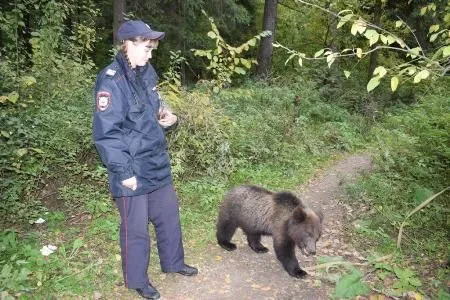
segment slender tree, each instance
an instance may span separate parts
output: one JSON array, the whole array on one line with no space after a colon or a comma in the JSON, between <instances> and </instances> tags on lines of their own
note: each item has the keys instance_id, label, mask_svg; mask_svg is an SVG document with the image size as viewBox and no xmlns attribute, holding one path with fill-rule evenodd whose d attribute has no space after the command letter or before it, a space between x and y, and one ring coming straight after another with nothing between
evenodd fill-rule
<instances>
[{"instance_id":1,"label":"slender tree","mask_svg":"<svg viewBox=\"0 0 450 300\"><path fill-rule=\"evenodd\" d=\"M256 71L257 75L262 78L267 78L271 65L271 59L273 51L273 45L275 34L276 21L277 13L277 8L278 0L265 0L264 12L263 23L263 30L266 31L267 30L273 33L269 36L262 38L260 43L258 59L258 65Z\"/></svg>"},{"instance_id":2,"label":"slender tree","mask_svg":"<svg viewBox=\"0 0 450 300\"><path fill-rule=\"evenodd\" d=\"M113 33L114 41L117 42L116 32L123 20L123 16L126 11L126 0L114 0L114 6L113 11L114 9L113 22Z\"/></svg>"}]
</instances>

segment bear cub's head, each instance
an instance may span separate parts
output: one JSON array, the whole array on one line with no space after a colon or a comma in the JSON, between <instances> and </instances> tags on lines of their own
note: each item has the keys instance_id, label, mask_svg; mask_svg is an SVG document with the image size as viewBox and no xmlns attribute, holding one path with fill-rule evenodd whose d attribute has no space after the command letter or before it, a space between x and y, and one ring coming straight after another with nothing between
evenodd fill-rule
<instances>
[{"instance_id":1,"label":"bear cub's head","mask_svg":"<svg viewBox=\"0 0 450 300\"><path fill-rule=\"evenodd\" d=\"M314 255L316 252L316 243L319 239L322 233L322 228L323 216L322 212L316 212L311 209L298 206L293 212L291 216L288 221L288 233L289 237L293 239L295 243L301 250L303 254L307 256Z\"/></svg>"}]
</instances>

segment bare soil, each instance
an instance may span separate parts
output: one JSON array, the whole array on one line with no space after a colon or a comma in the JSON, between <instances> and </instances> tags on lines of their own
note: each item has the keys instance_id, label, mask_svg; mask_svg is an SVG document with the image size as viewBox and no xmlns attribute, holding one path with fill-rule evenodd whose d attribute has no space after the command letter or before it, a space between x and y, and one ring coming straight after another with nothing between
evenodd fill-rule
<instances>
[{"instance_id":1,"label":"bare soil","mask_svg":"<svg viewBox=\"0 0 450 300\"><path fill-rule=\"evenodd\" d=\"M211 245L196 257L189 257L188 263L194 265L199 268L199 274L194 277L185 277L175 274L151 274L153 282L165 300L188 299L214 300L221 299L315 299L330 299L334 287L320 275L316 267L316 257L304 257L299 250L297 254L301 267L309 273L305 279L296 279L288 275L276 258L273 250L271 237L264 237L261 242L269 248L269 252L264 254L258 254L249 248L242 232L238 230L232 240L239 246L237 250L230 252L226 251L215 244ZM369 171L371 167L371 157L363 154L346 157L325 170L319 172L310 182L294 191L302 199L311 207L321 209L325 216L323 234L317 245L317 256L342 256L346 261L358 262L365 259L349 242L345 226L345 215L351 211L351 207L346 207L341 201L345 194L343 187L347 183L354 181L361 172ZM116 292L117 299L140 299L135 292L125 291L121 288Z\"/></svg>"}]
</instances>

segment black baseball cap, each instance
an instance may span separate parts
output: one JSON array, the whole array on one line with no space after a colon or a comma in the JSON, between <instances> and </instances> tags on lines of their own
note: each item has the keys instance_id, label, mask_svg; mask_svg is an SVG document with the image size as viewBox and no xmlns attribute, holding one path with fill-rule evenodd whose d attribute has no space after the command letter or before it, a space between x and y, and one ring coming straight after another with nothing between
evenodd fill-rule
<instances>
[{"instance_id":1,"label":"black baseball cap","mask_svg":"<svg viewBox=\"0 0 450 300\"><path fill-rule=\"evenodd\" d=\"M130 20L121 24L118 30L117 35L117 39L120 41L126 40L135 37L143 37L155 40L161 40L165 37L165 32L161 32L153 30L150 26L142 21L138 20Z\"/></svg>"}]
</instances>

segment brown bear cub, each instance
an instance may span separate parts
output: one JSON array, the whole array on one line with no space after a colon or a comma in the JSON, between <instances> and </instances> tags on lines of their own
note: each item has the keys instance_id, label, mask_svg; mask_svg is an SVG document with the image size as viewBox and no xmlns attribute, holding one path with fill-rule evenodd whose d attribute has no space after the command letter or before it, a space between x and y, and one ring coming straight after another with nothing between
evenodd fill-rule
<instances>
[{"instance_id":1,"label":"brown bear cub","mask_svg":"<svg viewBox=\"0 0 450 300\"><path fill-rule=\"evenodd\" d=\"M224 199L221 205L217 223L217 240L220 246L229 251L236 250L236 244L229 242L239 226L247 236L248 245L257 253L264 253L269 250L261 244L261 235L271 235L273 239L273 246L277 257L289 275L298 278L304 277L307 273L301 269L295 255L295 244L301 249L302 253L308 256L316 253L316 243L321 235L323 216L321 212L315 212L304 205L300 199L290 192L272 192L261 187L250 185L242 185L231 190Z\"/></svg>"}]
</instances>

